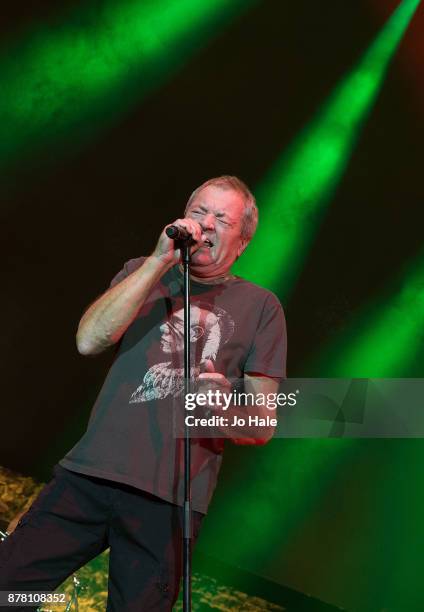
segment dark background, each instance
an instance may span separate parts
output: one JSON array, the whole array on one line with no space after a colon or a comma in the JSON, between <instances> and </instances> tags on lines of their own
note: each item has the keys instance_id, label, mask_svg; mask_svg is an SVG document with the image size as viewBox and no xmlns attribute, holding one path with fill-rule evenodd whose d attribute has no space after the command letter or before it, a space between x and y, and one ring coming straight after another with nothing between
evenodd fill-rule
<instances>
[{"instance_id":1,"label":"dark background","mask_svg":"<svg viewBox=\"0 0 424 612\"><path fill-rule=\"evenodd\" d=\"M95 358L80 357L75 348L75 333L82 310L102 292L127 259L151 252L162 227L180 215L192 190L207 178L225 173L238 175L254 190L263 177L334 89L340 79L352 69L373 40L397 2L325 0L321 2L264 0L253 5L213 38L170 77L114 123L99 130L80 147L69 134L30 151L8 168L2 183L3 275L2 282L3 428L0 463L10 468L46 481L53 466L84 432L89 412L113 356L112 352ZM289 337L288 374L292 377L308 376L307 360L347 324L357 310L382 293L407 262L416 258L422 246L423 140L421 69L416 52L423 29L423 12L420 8L394 59L377 100L327 212L290 299L279 294L286 313ZM1 24L2 50L6 55L34 24L54 23L78 3L41 1L4 5ZM423 349L414 363L402 376L423 377ZM321 598L348 605L341 594L317 593ZM238 450L230 449L224 479Z\"/></svg>"}]
</instances>

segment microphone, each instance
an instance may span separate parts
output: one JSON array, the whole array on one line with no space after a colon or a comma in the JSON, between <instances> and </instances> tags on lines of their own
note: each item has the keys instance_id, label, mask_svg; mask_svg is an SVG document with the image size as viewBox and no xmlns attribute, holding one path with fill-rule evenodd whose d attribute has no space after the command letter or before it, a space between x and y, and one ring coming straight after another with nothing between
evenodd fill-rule
<instances>
[{"instance_id":1,"label":"microphone","mask_svg":"<svg viewBox=\"0 0 424 612\"><path fill-rule=\"evenodd\" d=\"M184 228L172 225L165 230L168 237L177 241L188 241L193 239L191 234Z\"/></svg>"}]
</instances>

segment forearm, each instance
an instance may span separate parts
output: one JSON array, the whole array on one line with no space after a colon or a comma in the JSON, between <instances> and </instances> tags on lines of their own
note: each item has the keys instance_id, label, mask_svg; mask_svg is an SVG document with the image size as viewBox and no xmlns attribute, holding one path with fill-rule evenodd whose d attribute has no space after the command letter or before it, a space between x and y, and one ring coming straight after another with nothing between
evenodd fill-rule
<instances>
[{"instance_id":1,"label":"forearm","mask_svg":"<svg viewBox=\"0 0 424 612\"><path fill-rule=\"evenodd\" d=\"M153 255L146 259L143 265L119 283L104 293L97 301L92 304L84 314L79 324L76 340L78 351L84 355L91 355L100 353L108 347L118 342L137 315L153 287L172 265L165 263Z\"/></svg>"},{"instance_id":2,"label":"forearm","mask_svg":"<svg viewBox=\"0 0 424 612\"><path fill-rule=\"evenodd\" d=\"M212 418L203 418L203 422L199 421L198 426L207 426L209 430L207 437L214 437L212 430L216 430L216 436L228 438L238 444L264 444L272 438L277 424L275 397L278 390L280 379L267 376L259 372L244 372L244 390L242 394L234 394L230 383L223 374L214 372L212 362L206 362L207 372L200 373L196 393L191 394L190 402L196 401L192 409L197 405L197 409L201 408L202 416Z\"/></svg>"}]
</instances>

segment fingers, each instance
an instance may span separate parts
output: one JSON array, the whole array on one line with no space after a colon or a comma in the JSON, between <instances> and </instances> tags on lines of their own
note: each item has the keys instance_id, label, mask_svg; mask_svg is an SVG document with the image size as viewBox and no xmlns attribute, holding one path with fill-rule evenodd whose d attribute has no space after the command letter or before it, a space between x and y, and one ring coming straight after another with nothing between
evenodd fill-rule
<instances>
[{"instance_id":1,"label":"fingers","mask_svg":"<svg viewBox=\"0 0 424 612\"><path fill-rule=\"evenodd\" d=\"M195 242L190 249L192 254L198 250L203 244L206 239L206 235L202 233L201 225L192 219L185 218L176 220L172 223L167 225L162 231L155 249L153 253L158 259L169 265L173 265L179 262L181 256L179 248L176 248L176 242L167 236L166 230L169 226L174 225L184 229L190 234Z\"/></svg>"},{"instance_id":2,"label":"fingers","mask_svg":"<svg viewBox=\"0 0 424 612\"><path fill-rule=\"evenodd\" d=\"M231 389L231 385L230 383L223 374L214 372L214 373L207 372L199 374L197 384L197 391L204 392L208 390L216 391L215 390L227 391Z\"/></svg>"},{"instance_id":3,"label":"fingers","mask_svg":"<svg viewBox=\"0 0 424 612\"><path fill-rule=\"evenodd\" d=\"M213 381L221 382L227 380L223 374L214 372L206 372L199 374L199 379Z\"/></svg>"},{"instance_id":4,"label":"fingers","mask_svg":"<svg viewBox=\"0 0 424 612\"><path fill-rule=\"evenodd\" d=\"M184 218L182 219L178 219L171 224L184 229L191 235L194 241L198 242L202 242L207 238L202 232L200 225L192 219Z\"/></svg>"}]
</instances>

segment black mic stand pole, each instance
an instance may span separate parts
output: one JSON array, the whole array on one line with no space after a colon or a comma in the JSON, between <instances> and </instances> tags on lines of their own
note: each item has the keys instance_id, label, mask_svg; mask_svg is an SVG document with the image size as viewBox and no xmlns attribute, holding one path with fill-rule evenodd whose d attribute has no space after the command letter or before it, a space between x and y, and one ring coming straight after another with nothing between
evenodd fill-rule
<instances>
[{"instance_id":1,"label":"black mic stand pole","mask_svg":"<svg viewBox=\"0 0 424 612\"><path fill-rule=\"evenodd\" d=\"M185 422L185 402L183 402L184 428L184 493L183 524L183 612L191 612L191 555L192 533L191 487L191 445L189 429ZM183 288L184 290L184 390L185 394L190 393L191 385L190 337L190 248L192 244L192 240L183 240L181 246L184 280Z\"/></svg>"}]
</instances>

